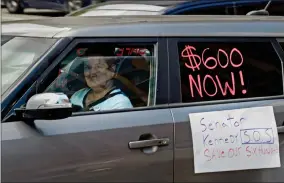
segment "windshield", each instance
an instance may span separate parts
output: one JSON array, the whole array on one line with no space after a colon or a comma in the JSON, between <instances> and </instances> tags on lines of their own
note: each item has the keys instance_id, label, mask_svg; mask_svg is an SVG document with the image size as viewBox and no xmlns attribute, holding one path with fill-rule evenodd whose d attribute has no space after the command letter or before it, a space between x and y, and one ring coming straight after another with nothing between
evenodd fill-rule
<instances>
[{"instance_id":1,"label":"windshield","mask_svg":"<svg viewBox=\"0 0 284 183\"><path fill-rule=\"evenodd\" d=\"M2 47L2 57L1 61L2 71L2 88L1 95L9 89L9 88L36 60L42 55L55 43L56 39L37 38L25 37L16 37L6 42Z\"/></svg>"}]
</instances>

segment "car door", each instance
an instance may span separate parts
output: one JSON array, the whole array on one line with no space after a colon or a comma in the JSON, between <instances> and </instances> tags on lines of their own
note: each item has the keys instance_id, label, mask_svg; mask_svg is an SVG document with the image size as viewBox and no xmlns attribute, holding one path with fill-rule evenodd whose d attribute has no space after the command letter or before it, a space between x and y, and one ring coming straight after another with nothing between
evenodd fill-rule
<instances>
[{"instance_id":1,"label":"car door","mask_svg":"<svg viewBox=\"0 0 284 183\"><path fill-rule=\"evenodd\" d=\"M243 170L217 171L221 166L226 165L228 169L236 163L230 160L225 149L222 154L214 153L212 149L202 151L200 148L194 149L203 143L206 148L209 139L203 137L203 142L194 140L200 133L197 131L193 131L193 118L188 117L194 113L211 112L216 112L235 109L253 109L257 107L272 106L276 122L279 138L279 151L281 164L283 164L283 144L284 140L283 131L284 112L283 83L283 51L278 43L275 39L243 38L218 38L213 39L209 38L199 39L195 38L169 39L170 51L170 68L180 68L170 71L171 80L170 93L172 97L169 101L175 124L175 160L174 169L175 173L174 182L216 182L220 181L229 182L233 180L243 182L270 182L283 180L283 167L277 167L277 163L274 164L276 168L252 169L246 169L251 163L249 158L248 152L241 149L235 152L236 156L241 153L245 156L239 160ZM260 162L271 155L256 154ZM199 153L209 160L203 161L196 157L194 152ZM194 173L197 169L195 165L204 168L206 172L200 173ZM201 123L211 130L212 127L207 122ZM224 131L217 135L228 134ZM209 163L217 162L214 167ZM256 145L247 146L259 147ZM209 165L211 169L206 169Z\"/></svg>"},{"instance_id":2,"label":"car door","mask_svg":"<svg viewBox=\"0 0 284 183\"><path fill-rule=\"evenodd\" d=\"M139 77L134 79L134 86L141 90L146 88L148 95L146 104L142 105L134 95L128 94L134 108L113 110L75 113L69 118L53 120L17 121L2 122L2 180L20 182L50 182L54 181L67 182L140 182L173 182L173 156L174 128L171 113L167 106L168 100L168 66L165 54L167 46L164 39L154 39L141 38L137 39L121 38L97 39L88 38L74 40L66 49L42 75L38 80L40 84L36 86L38 92L66 92L67 88L70 92L81 83L75 83L61 87L62 78L57 80L61 75L59 71L64 67L81 56L89 56L98 51L111 53L107 49L117 47L116 53L112 57L120 57L127 66L126 57L131 59L129 52L135 50L141 54L136 57L142 56L147 59L148 68L143 63L131 61L134 65L150 69L146 70L149 76L147 85L139 83ZM135 72L137 77L143 75L136 70L131 70L130 75ZM31 95L29 89L23 96ZM137 47L142 49L144 51L137 51ZM145 47L148 52L145 56ZM163 145L159 147L159 141ZM132 67L124 67L128 69Z\"/></svg>"},{"instance_id":3,"label":"car door","mask_svg":"<svg viewBox=\"0 0 284 183\"><path fill-rule=\"evenodd\" d=\"M45 8L46 8L46 1L42 0L26 0L24 1L27 5L28 4L29 7L34 8L42 8L40 9Z\"/></svg>"},{"instance_id":4,"label":"car door","mask_svg":"<svg viewBox=\"0 0 284 183\"><path fill-rule=\"evenodd\" d=\"M63 6L64 7L65 4L64 3L65 1L62 2L61 0L25 0L25 1L29 6L31 8L48 9L50 9L61 10Z\"/></svg>"}]
</instances>

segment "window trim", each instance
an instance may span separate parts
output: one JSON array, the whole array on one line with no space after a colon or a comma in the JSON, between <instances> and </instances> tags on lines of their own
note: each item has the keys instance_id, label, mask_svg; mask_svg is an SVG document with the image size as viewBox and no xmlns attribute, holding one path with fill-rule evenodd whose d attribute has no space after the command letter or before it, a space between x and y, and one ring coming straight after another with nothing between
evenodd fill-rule
<instances>
[{"instance_id":1,"label":"window trim","mask_svg":"<svg viewBox=\"0 0 284 183\"><path fill-rule=\"evenodd\" d=\"M282 59L283 63L284 63L284 38L279 38L281 39L277 39L274 44L275 44L276 49L279 51L279 55ZM281 45L280 44L280 43L283 44L283 46ZM282 66L283 68L283 65Z\"/></svg>"},{"instance_id":2,"label":"window trim","mask_svg":"<svg viewBox=\"0 0 284 183\"><path fill-rule=\"evenodd\" d=\"M277 39L275 44L277 44L281 47L279 47L280 49L280 50L279 49L280 53L283 53L284 51L284 38L279 38ZM281 55L284 61L284 56L281 54ZM283 44L283 46L280 45L280 43ZM280 51L281 49L283 51Z\"/></svg>"},{"instance_id":3,"label":"window trim","mask_svg":"<svg viewBox=\"0 0 284 183\"><path fill-rule=\"evenodd\" d=\"M284 93L284 66L283 68L284 64L284 48L282 48L280 44L277 40L278 39L273 39L271 42L273 47L275 50L281 62L282 76L283 91Z\"/></svg>"},{"instance_id":4,"label":"window trim","mask_svg":"<svg viewBox=\"0 0 284 183\"><path fill-rule=\"evenodd\" d=\"M168 50L165 44L166 40L165 38L124 38L126 37L111 38L105 37L107 38L74 38L73 40L65 49L55 61L51 64L49 68L44 71L44 72L38 80L38 83L42 83L46 79L50 72L52 72L62 61L78 44L83 43L92 43L96 44L105 43L121 43L140 44L138 43L145 44L153 44L154 48L154 53L156 57L157 63L156 61L156 66L155 91L156 89L155 96L156 100L154 101L155 105L151 106L140 107L128 109L115 110L103 111L96 111L76 112L70 117L77 116L89 115L100 114L118 112L122 112L142 110L156 109L161 107L163 108L168 104L168 76L169 78L168 71L168 61L164 65L160 62L167 59L167 55L163 54ZM166 75L167 77L161 77Z\"/></svg>"},{"instance_id":5,"label":"window trim","mask_svg":"<svg viewBox=\"0 0 284 183\"><path fill-rule=\"evenodd\" d=\"M280 99L284 99L284 73L283 68L284 56L284 52L278 48L281 46L278 44L276 38L253 38L249 37L239 38L234 37L222 38L214 37L208 38L182 37L177 38L168 38L169 42L169 59L171 59L170 63L170 67L175 69L170 69L170 78L172 83L169 87L169 92L177 94L176 96L171 95L169 106L172 107L178 107L199 106L219 104L229 103L244 102L248 102L264 100ZM249 98L231 99L220 100L208 101L202 101L186 103L182 103L181 81L180 72L180 66L179 59L178 46L177 46L179 42L220 42L224 43L235 42L270 42L280 60L282 67L283 94L278 96L253 97Z\"/></svg>"}]
</instances>

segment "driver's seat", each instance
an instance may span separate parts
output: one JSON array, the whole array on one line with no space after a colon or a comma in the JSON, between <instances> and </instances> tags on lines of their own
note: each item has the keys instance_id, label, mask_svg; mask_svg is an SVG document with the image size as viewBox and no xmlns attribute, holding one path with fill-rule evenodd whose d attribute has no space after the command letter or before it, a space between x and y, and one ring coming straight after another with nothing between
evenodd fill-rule
<instances>
[{"instance_id":1,"label":"driver's seat","mask_svg":"<svg viewBox=\"0 0 284 183\"><path fill-rule=\"evenodd\" d=\"M148 101L149 83L150 72L149 71L149 65L148 65L146 60L142 57L132 58L134 57L123 57L119 62L116 73L115 80L119 81L118 85L125 93L130 99L134 107L145 106L147 106Z\"/></svg>"}]
</instances>

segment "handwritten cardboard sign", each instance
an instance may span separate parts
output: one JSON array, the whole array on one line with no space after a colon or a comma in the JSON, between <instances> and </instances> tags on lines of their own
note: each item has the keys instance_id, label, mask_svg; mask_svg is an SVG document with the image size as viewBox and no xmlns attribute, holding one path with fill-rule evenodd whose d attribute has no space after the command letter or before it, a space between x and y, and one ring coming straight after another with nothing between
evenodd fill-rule
<instances>
[{"instance_id":1,"label":"handwritten cardboard sign","mask_svg":"<svg viewBox=\"0 0 284 183\"><path fill-rule=\"evenodd\" d=\"M271 168L280 167L279 145L277 129L273 109L270 105L269 107L263 107L247 108L232 110L219 111L189 114L193 140L194 160L195 173L227 171L253 169Z\"/></svg>"}]
</instances>

